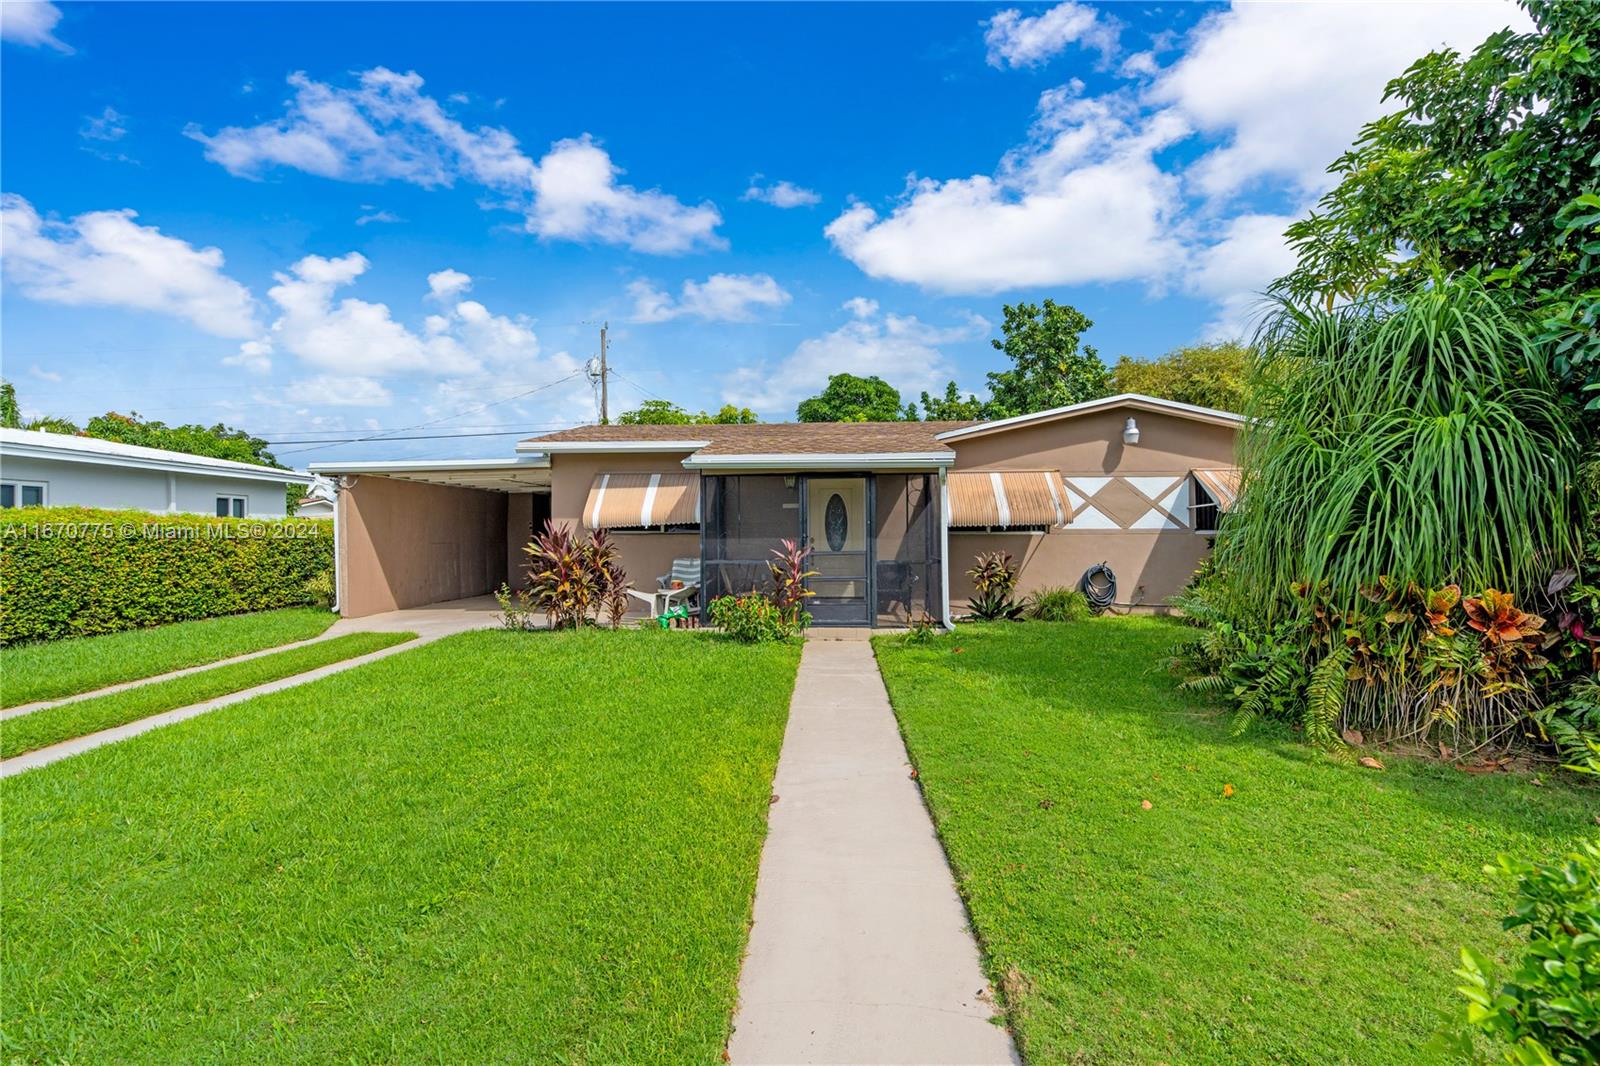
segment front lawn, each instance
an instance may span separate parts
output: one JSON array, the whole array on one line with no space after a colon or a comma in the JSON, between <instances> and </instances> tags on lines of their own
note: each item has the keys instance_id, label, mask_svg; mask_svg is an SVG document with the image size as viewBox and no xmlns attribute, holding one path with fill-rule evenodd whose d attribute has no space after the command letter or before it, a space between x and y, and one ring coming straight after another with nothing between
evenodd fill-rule
<instances>
[{"instance_id":1,"label":"front lawn","mask_svg":"<svg viewBox=\"0 0 1600 1066\"><path fill-rule=\"evenodd\" d=\"M0 722L0 758L9 758L29 751L181 707L186 707L376 651L416 638L414 633L353 633L238 662L98 696L56 704Z\"/></svg>"},{"instance_id":2,"label":"front lawn","mask_svg":"<svg viewBox=\"0 0 1600 1066\"><path fill-rule=\"evenodd\" d=\"M4 1030L7 1059L97 1062L568 1062L717 1061L728 1033L775 767L798 658L798 646L743 647L700 633L641 631L548 634L483 631L450 638L291 690L260 697L0 782L5 821Z\"/></svg>"},{"instance_id":3,"label":"front lawn","mask_svg":"<svg viewBox=\"0 0 1600 1066\"><path fill-rule=\"evenodd\" d=\"M292 608L200 620L103 635L24 644L0 648L0 706L7 707L64 697L315 637L338 619L326 608Z\"/></svg>"},{"instance_id":4,"label":"front lawn","mask_svg":"<svg viewBox=\"0 0 1600 1066\"><path fill-rule=\"evenodd\" d=\"M1282 735L1230 736L1228 717L1185 696L1157 666L1180 633L1175 623L1149 618L1108 618L1085 623L965 626L925 647L880 637L876 651L914 763L1025 1057L1031 1062L1415 1062L1435 1059L1424 1046L1441 1022L1440 1010L1459 1006L1452 970L1462 943L1505 954L1515 941L1498 927L1511 893L1481 870L1499 852L1542 857L1563 851L1592 830L1600 792L1522 775L1472 776L1447 766L1387 757L1384 772L1335 763Z\"/></svg>"}]
</instances>

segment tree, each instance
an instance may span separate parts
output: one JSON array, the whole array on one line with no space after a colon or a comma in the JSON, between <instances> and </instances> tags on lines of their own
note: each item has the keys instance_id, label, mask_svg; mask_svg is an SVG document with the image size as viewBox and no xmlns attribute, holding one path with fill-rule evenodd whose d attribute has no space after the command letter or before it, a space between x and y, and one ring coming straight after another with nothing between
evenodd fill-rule
<instances>
[{"instance_id":1,"label":"tree","mask_svg":"<svg viewBox=\"0 0 1600 1066\"><path fill-rule=\"evenodd\" d=\"M22 422L20 410L14 385L8 381L0 381L0 428L21 428Z\"/></svg>"},{"instance_id":2,"label":"tree","mask_svg":"<svg viewBox=\"0 0 1600 1066\"><path fill-rule=\"evenodd\" d=\"M917 420L915 404L902 406L899 391L877 376L863 378L849 373L830 375L827 386L820 394L801 401L796 411L800 422L869 422Z\"/></svg>"},{"instance_id":3,"label":"tree","mask_svg":"<svg viewBox=\"0 0 1600 1066\"><path fill-rule=\"evenodd\" d=\"M1111 389L1117 393L1137 393L1194 405L1235 412L1244 411L1247 400L1247 380L1251 356L1250 350L1238 341L1180 347L1155 360L1141 360L1125 355L1119 358L1111 373Z\"/></svg>"},{"instance_id":4,"label":"tree","mask_svg":"<svg viewBox=\"0 0 1600 1066\"><path fill-rule=\"evenodd\" d=\"M952 380L947 385L943 397L932 396L927 391L921 392L921 403L924 419L931 421L968 421L982 419L985 405L974 395L970 394L962 400L956 382Z\"/></svg>"},{"instance_id":5,"label":"tree","mask_svg":"<svg viewBox=\"0 0 1600 1066\"><path fill-rule=\"evenodd\" d=\"M14 386L9 381L0 381L0 427L73 435L80 432L75 424L64 418L46 415L31 419L23 419Z\"/></svg>"},{"instance_id":6,"label":"tree","mask_svg":"<svg viewBox=\"0 0 1600 1066\"><path fill-rule=\"evenodd\" d=\"M1314 298L1325 306L1369 296L1396 301L1437 274L1476 273L1533 315L1554 355L1554 368L1571 394L1586 402L1592 425L1600 426L1600 154L1596 150L1600 97L1600 4L1523 0L1537 28L1531 33L1496 32L1466 58L1450 49L1429 53L1388 84L1385 99L1399 101L1400 109L1365 126L1351 149L1328 167L1339 182L1306 218L1293 224L1286 233L1299 258L1296 267L1276 284L1279 292L1300 300Z\"/></svg>"},{"instance_id":7,"label":"tree","mask_svg":"<svg viewBox=\"0 0 1600 1066\"><path fill-rule=\"evenodd\" d=\"M983 410L986 418L1004 418L1086 401L1109 394L1110 375L1092 346L1080 347L1080 334L1092 327L1092 322L1077 309L1046 298L1042 306L1026 303L1004 306L1003 339L990 341L1012 361L1011 369L987 374L992 397Z\"/></svg>"},{"instance_id":8,"label":"tree","mask_svg":"<svg viewBox=\"0 0 1600 1066\"><path fill-rule=\"evenodd\" d=\"M220 423L209 428L194 424L171 427L159 421L142 421L136 412L129 415L109 412L89 420L83 431L86 436L147 447L157 448L277 468L285 469L270 452L266 441Z\"/></svg>"},{"instance_id":9,"label":"tree","mask_svg":"<svg viewBox=\"0 0 1600 1066\"><path fill-rule=\"evenodd\" d=\"M739 408L727 403L716 414L708 414L704 411L692 413L669 401L656 399L646 399L636 409L622 413L617 420L619 424L630 425L709 424L752 424L759 420L750 408Z\"/></svg>"}]
</instances>

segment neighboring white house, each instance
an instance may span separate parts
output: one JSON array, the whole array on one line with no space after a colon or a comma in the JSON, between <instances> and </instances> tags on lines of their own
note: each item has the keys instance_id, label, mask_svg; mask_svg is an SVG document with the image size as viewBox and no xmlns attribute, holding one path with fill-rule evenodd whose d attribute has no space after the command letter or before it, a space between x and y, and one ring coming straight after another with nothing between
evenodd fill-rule
<instances>
[{"instance_id":1,"label":"neighboring white house","mask_svg":"<svg viewBox=\"0 0 1600 1066\"><path fill-rule=\"evenodd\" d=\"M69 506L203 514L230 517L283 517L287 512L285 485L310 485L309 474L197 455L66 434L0 428L0 507Z\"/></svg>"}]
</instances>

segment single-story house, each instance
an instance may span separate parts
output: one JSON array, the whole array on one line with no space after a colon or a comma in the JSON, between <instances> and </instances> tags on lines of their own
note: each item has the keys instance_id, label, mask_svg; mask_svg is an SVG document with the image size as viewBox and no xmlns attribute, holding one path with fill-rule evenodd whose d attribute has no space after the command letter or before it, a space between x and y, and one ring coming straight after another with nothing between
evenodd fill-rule
<instances>
[{"instance_id":1,"label":"single-story house","mask_svg":"<svg viewBox=\"0 0 1600 1066\"><path fill-rule=\"evenodd\" d=\"M296 506L295 513L297 517L332 518L336 507L336 487L330 479L320 476L313 476L311 484Z\"/></svg>"},{"instance_id":2,"label":"single-story house","mask_svg":"<svg viewBox=\"0 0 1600 1066\"><path fill-rule=\"evenodd\" d=\"M69 506L215 515L220 517L281 518L287 513L286 484L307 485L312 479L306 473L68 434L0 428L0 507Z\"/></svg>"},{"instance_id":3,"label":"single-story house","mask_svg":"<svg viewBox=\"0 0 1600 1066\"><path fill-rule=\"evenodd\" d=\"M547 518L581 530L604 529L615 535L623 565L638 588L653 588L676 560L695 559L702 573L701 610L716 596L768 586L767 559L782 538L798 539L813 546L810 608L818 625L897 626L923 614L947 622L973 592L966 573L979 553L1004 549L1020 562L1020 593L1057 585L1076 586L1088 568L1104 563L1116 573L1116 603L1128 609L1157 608L1181 589L1207 552L1220 514L1232 507L1239 483L1233 457L1242 416L1129 393L999 421L718 425L590 425L527 438L509 459L319 463L310 468L339 480L335 530L339 607L347 617L477 595L523 579L523 546Z\"/></svg>"}]
</instances>

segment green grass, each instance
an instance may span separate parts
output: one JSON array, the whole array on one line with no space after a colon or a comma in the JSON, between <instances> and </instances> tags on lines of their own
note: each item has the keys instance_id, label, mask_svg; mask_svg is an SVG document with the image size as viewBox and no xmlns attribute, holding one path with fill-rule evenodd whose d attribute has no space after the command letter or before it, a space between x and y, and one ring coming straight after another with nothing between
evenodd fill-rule
<instances>
[{"instance_id":1,"label":"green grass","mask_svg":"<svg viewBox=\"0 0 1600 1066\"><path fill-rule=\"evenodd\" d=\"M0 708L64 697L315 637L338 619L329 610L313 608L292 608L200 620L105 635L0 647Z\"/></svg>"},{"instance_id":2,"label":"green grass","mask_svg":"<svg viewBox=\"0 0 1600 1066\"><path fill-rule=\"evenodd\" d=\"M1386 772L1337 763L1271 730L1233 738L1226 715L1179 694L1169 676L1153 669L1180 634L1174 622L1120 617L1067 625L965 626L927 646L880 638L877 655L927 798L1024 1055L1032 1063L1436 1062L1424 1045L1460 1000L1454 992L1458 946L1468 943L1504 957L1515 941L1498 926L1510 893L1481 869L1496 853L1553 856L1592 831L1600 793L1546 777L1542 787L1525 775L1472 776L1442 765L1385 756Z\"/></svg>"},{"instance_id":3,"label":"green grass","mask_svg":"<svg viewBox=\"0 0 1600 1066\"><path fill-rule=\"evenodd\" d=\"M251 700L0 782L6 840L1 922L7 1059L89 1062L718 1062L729 1028L775 767L798 658L798 646L741 647L706 634L638 631L551 634L486 631L449 638L296 689Z\"/></svg>"},{"instance_id":4,"label":"green grass","mask_svg":"<svg viewBox=\"0 0 1600 1066\"><path fill-rule=\"evenodd\" d=\"M0 722L0 758L8 758L55 743L133 721L168 710L188 706L389 647L416 638L414 633L355 633L281 651L240 662L108 694L55 705Z\"/></svg>"}]
</instances>

